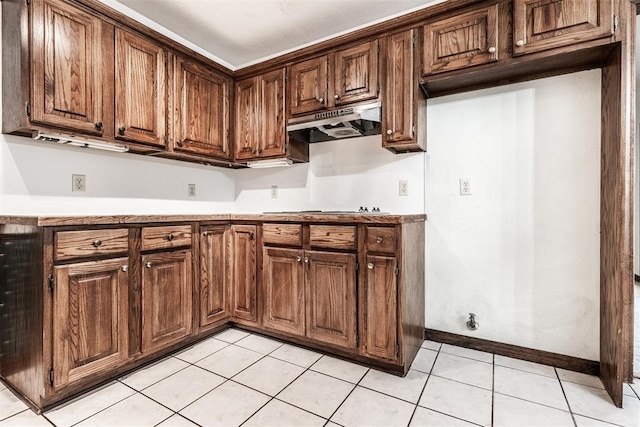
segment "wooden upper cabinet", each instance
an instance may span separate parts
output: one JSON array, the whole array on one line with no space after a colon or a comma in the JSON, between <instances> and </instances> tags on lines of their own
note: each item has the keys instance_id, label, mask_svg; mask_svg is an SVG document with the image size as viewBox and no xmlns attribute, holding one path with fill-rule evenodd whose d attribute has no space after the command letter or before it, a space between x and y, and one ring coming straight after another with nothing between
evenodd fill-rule
<instances>
[{"instance_id":1,"label":"wooden upper cabinet","mask_svg":"<svg viewBox=\"0 0 640 427\"><path fill-rule=\"evenodd\" d=\"M286 139L285 124L285 81L286 71L285 68L237 82L235 86L235 159L243 161L284 155Z\"/></svg>"},{"instance_id":2,"label":"wooden upper cabinet","mask_svg":"<svg viewBox=\"0 0 640 427\"><path fill-rule=\"evenodd\" d=\"M285 89L286 73L285 68L261 75L258 80L260 115L259 128L261 129L258 148L260 157L268 157L285 155L286 150L286 141L287 135L285 130L286 124Z\"/></svg>"},{"instance_id":3,"label":"wooden upper cabinet","mask_svg":"<svg viewBox=\"0 0 640 427\"><path fill-rule=\"evenodd\" d=\"M298 115L324 109L327 107L328 87L328 55L297 63L291 66L290 73L290 109L291 115Z\"/></svg>"},{"instance_id":4,"label":"wooden upper cabinet","mask_svg":"<svg viewBox=\"0 0 640 427\"><path fill-rule=\"evenodd\" d=\"M121 29L116 29L115 38L115 64L116 68L115 77L115 138L164 147L166 132L166 108L167 52L161 47L141 37Z\"/></svg>"},{"instance_id":5,"label":"wooden upper cabinet","mask_svg":"<svg viewBox=\"0 0 640 427\"><path fill-rule=\"evenodd\" d=\"M262 285L264 290L263 299L263 324L265 328L301 336L305 336L305 304L303 251L298 249L287 249L263 247L263 274Z\"/></svg>"},{"instance_id":6,"label":"wooden upper cabinet","mask_svg":"<svg viewBox=\"0 0 640 427\"><path fill-rule=\"evenodd\" d=\"M206 327L230 316L229 279L230 249L229 226L222 225L220 226L210 226L202 227L200 237L200 327Z\"/></svg>"},{"instance_id":7,"label":"wooden upper cabinet","mask_svg":"<svg viewBox=\"0 0 640 427\"><path fill-rule=\"evenodd\" d=\"M408 151L416 149L417 145L415 130L415 124L417 120L417 103L416 90L417 84L414 80L414 68L415 64L414 53L415 30L410 30L388 36L385 40L384 47L384 74L382 113L382 121L383 147L396 151Z\"/></svg>"},{"instance_id":8,"label":"wooden upper cabinet","mask_svg":"<svg viewBox=\"0 0 640 427\"><path fill-rule=\"evenodd\" d=\"M239 81L235 85L235 119L234 123L235 131L235 160L244 160L251 159L258 156L259 133L260 127L258 109L259 110L256 77Z\"/></svg>"},{"instance_id":9,"label":"wooden upper cabinet","mask_svg":"<svg viewBox=\"0 0 640 427\"><path fill-rule=\"evenodd\" d=\"M378 71L378 41L375 40L335 52L334 91L333 97L335 106L377 98L379 94Z\"/></svg>"},{"instance_id":10,"label":"wooden upper cabinet","mask_svg":"<svg viewBox=\"0 0 640 427\"><path fill-rule=\"evenodd\" d=\"M53 294L53 356L54 388L59 389L98 374L105 374L122 365L128 360L128 295L129 285L127 267L129 258L117 258L104 261L86 262L54 267L55 284Z\"/></svg>"},{"instance_id":11,"label":"wooden upper cabinet","mask_svg":"<svg viewBox=\"0 0 640 427\"><path fill-rule=\"evenodd\" d=\"M305 256L307 260L308 270L306 276L306 335L310 338L334 345L349 348L356 348L356 275L355 270L356 258L355 254L347 254L306 251Z\"/></svg>"},{"instance_id":12,"label":"wooden upper cabinet","mask_svg":"<svg viewBox=\"0 0 640 427\"><path fill-rule=\"evenodd\" d=\"M612 0L514 0L513 5L514 20L513 24L514 50L515 55L530 53L569 45L612 35L613 27Z\"/></svg>"},{"instance_id":13,"label":"wooden upper cabinet","mask_svg":"<svg viewBox=\"0 0 640 427\"><path fill-rule=\"evenodd\" d=\"M231 85L231 80L202 66L188 61L181 57L177 57L175 69L174 98L174 107L175 119L174 128L175 150L186 153L212 157L226 160L231 158L229 139L229 89Z\"/></svg>"},{"instance_id":14,"label":"wooden upper cabinet","mask_svg":"<svg viewBox=\"0 0 640 427\"><path fill-rule=\"evenodd\" d=\"M290 112L292 116L313 112L348 104L377 98L379 94L378 65L378 41L374 40L295 64L290 68Z\"/></svg>"},{"instance_id":15,"label":"wooden upper cabinet","mask_svg":"<svg viewBox=\"0 0 640 427\"><path fill-rule=\"evenodd\" d=\"M491 62L498 60L498 4L482 8L439 21L434 22L424 26L423 31L424 40L423 47L423 75L459 69Z\"/></svg>"},{"instance_id":16,"label":"wooden upper cabinet","mask_svg":"<svg viewBox=\"0 0 640 427\"><path fill-rule=\"evenodd\" d=\"M103 116L103 100L104 68L109 62L103 64L102 20L61 0L34 0L32 4L31 31L32 77L32 104L31 121L51 126L94 135L102 135L104 129Z\"/></svg>"},{"instance_id":17,"label":"wooden upper cabinet","mask_svg":"<svg viewBox=\"0 0 640 427\"><path fill-rule=\"evenodd\" d=\"M396 257L367 256L364 304L364 353L370 356L393 360L398 358L398 351L397 294Z\"/></svg>"},{"instance_id":18,"label":"wooden upper cabinet","mask_svg":"<svg viewBox=\"0 0 640 427\"><path fill-rule=\"evenodd\" d=\"M182 251L154 253L142 256L142 351L148 353L160 350L190 335L192 330L192 262L191 249Z\"/></svg>"},{"instance_id":19,"label":"wooden upper cabinet","mask_svg":"<svg viewBox=\"0 0 640 427\"><path fill-rule=\"evenodd\" d=\"M247 324L255 324L257 321L257 283L256 279L257 263L256 252L257 248L256 241L257 226L253 225L232 225L231 229L233 269L232 272L232 314L236 322Z\"/></svg>"}]
</instances>

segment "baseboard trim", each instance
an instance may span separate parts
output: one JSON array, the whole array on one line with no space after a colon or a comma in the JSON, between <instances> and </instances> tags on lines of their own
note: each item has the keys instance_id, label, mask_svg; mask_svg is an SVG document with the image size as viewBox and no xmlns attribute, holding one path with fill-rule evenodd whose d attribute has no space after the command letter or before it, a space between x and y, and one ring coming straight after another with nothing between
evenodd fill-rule
<instances>
[{"instance_id":1,"label":"baseboard trim","mask_svg":"<svg viewBox=\"0 0 640 427\"><path fill-rule=\"evenodd\" d=\"M429 340L492 353L504 356L528 361L553 366L564 369L599 376L600 374L600 366L599 362L551 352L508 344L446 332L430 329L425 329L425 338Z\"/></svg>"}]
</instances>

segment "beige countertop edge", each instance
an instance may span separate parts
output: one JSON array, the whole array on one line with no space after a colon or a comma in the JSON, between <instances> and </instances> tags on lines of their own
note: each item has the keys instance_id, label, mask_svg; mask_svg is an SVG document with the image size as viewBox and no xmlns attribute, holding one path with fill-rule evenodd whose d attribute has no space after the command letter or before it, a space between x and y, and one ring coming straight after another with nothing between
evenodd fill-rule
<instances>
[{"instance_id":1,"label":"beige countertop edge","mask_svg":"<svg viewBox=\"0 0 640 427\"><path fill-rule=\"evenodd\" d=\"M187 221L200 222L223 221L286 222L320 222L343 223L406 223L424 221L428 218L425 214L393 215L389 214L314 214L304 213L302 214L203 214L191 215L185 214L177 215L90 215L84 216L62 215L58 216L32 215L20 215L0 216L0 224L8 224L40 226L104 225L148 223L182 222Z\"/></svg>"}]
</instances>

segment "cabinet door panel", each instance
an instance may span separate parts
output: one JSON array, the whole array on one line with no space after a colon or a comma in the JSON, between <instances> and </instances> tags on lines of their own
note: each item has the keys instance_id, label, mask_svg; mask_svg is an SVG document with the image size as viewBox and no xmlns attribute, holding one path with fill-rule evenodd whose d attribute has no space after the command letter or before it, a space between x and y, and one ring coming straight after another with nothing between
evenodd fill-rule
<instances>
[{"instance_id":1,"label":"cabinet door panel","mask_svg":"<svg viewBox=\"0 0 640 427\"><path fill-rule=\"evenodd\" d=\"M413 52L414 31L410 30L387 37L386 49L385 86L382 118L383 146L388 147L400 143L413 143L414 133L415 107L413 80L414 57Z\"/></svg>"},{"instance_id":2,"label":"cabinet door panel","mask_svg":"<svg viewBox=\"0 0 640 427\"><path fill-rule=\"evenodd\" d=\"M230 249L229 226L210 226L202 229L200 241L200 326L204 327L229 317L229 297L228 262Z\"/></svg>"},{"instance_id":3,"label":"cabinet door panel","mask_svg":"<svg viewBox=\"0 0 640 427\"><path fill-rule=\"evenodd\" d=\"M290 85L291 115L297 115L323 109L327 106L327 82L328 60L327 56L323 56L295 64L291 66Z\"/></svg>"},{"instance_id":4,"label":"cabinet door panel","mask_svg":"<svg viewBox=\"0 0 640 427\"><path fill-rule=\"evenodd\" d=\"M53 342L54 388L60 388L96 374L101 374L121 365L128 359L128 272L123 267L128 265L128 258L120 258L103 261L90 262L54 267L55 283L53 301Z\"/></svg>"},{"instance_id":5,"label":"cabinet door panel","mask_svg":"<svg viewBox=\"0 0 640 427\"><path fill-rule=\"evenodd\" d=\"M307 304L306 323L308 337L331 344L351 348L356 348L356 302L355 269L356 257L352 254L339 254L307 251L305 254L309 261L306 277Z\"/></svg>"},{"instance_id":6,"label":"cabinet door panel","mask_svg":"<svg viewBox=\"0 0 640 427\"><path fill-rule=\"evenodd\" d=\"M365 345L364 349L365 353L371 356L394 360L397 359L397 282L395 273L396 267L396 259L390 257L368 256L366 269L365 302L365 323L364 327Z\"/></svg>"},{"instance_id":7,"label":"cabinet door panel","mask_svg":"<svg viewBox=\"0 0 640 427\"><path fill-rule=\"evenodd\" d=\"M116 138L165 147L165 125L166 107L166 54L165 50L141 37L137 36L120 29L116 29L116 88L115 109L116 113L115 128Z\"/></svg>"},{"instance_id":8,"label":"cabinet door panel","mask_svg":"<svg viewBox=\"0 0 640 427\"><path fill-rule=\"evenodd\" d=\"M214 73L179 57L176 68L176 101L175 111L176 115L175 132L176 145L175 150L189 153L227 159L231 158L228 139L229 119L228 92L230 83L229 79Z\"/></svg>"},{"instance_id":9,"label":"cabinet door panel","mask_svg":"<svg viewBox=\"0 0 640 427\"><path fill-rule=\"evenodd\" d=\"M305 325L304 312L305 308L303 254L302 250L267 248L263 248L263 284L265 292L264 299L264 313L263 324L265 328L281 331L301 336L305 336Z\"/></svg>"},{"instance_id":10,"label":"cabinet door panel","mask_svg":"<svg viewBox=\"0 0 640 427\"><path fill-rule=\"evenodd\" d=\"M235 107L235 158L238 160L244 160L253 158L258 155L258 130L261 125L258 114L259 102L258 102L256 78L249 78L236 83Z\"/></svg>"},{"instance_id":11,"label":"cabinet door panel","mask_svg":"<svg viewBox=\"0 0 640 427\"><path fill-rule=\"evenodd\" d=\"M143 269L142 286L142 297L143 311L142 315L143 327L143 338L142 346L143 352L153 352L176 342L190 334L192 329L192 264L191 251L181 251L177 252L161 253L142 256Z\"/></svg>"},{"instance_id":12,"label":"cabinet door panel","mask_svg":"<svg viewBox=\"0 0 640 427\"><path fill-rule=\"evenodd\" d=\"M487 63L498 60L498 4L460 15L441 21L426 25L424 29L423 63L424 67L423 74L429 74L463 68Z\"/></svg>"},{"instance_id":13,"label":"cabinet door panel","mask_svg":"<svg viewBox=\"0 0 640 427\"><path fill-rule=\"evenodd\" d=\"M378 98L378 40L369 42L350 48L335 52L335 104L339 105Z\"/></svg>"},{"instance_id":14,"label":"cabinet door panel","mask_svg":"<svg viewBox=\"0 0 640 427\"><path fill-rule=\"evenodd\" d=\"M233 290L232 309L234 318L248 322L255 323L257 319L257 308L256 304L257 298L256 273L257 264L256 261L256 233L257 227L252 225L235 225L231 227L232 239L232 247L234 264L233 269Z\"/></svg>"},{"instance_id":15,"label":"cabinet door panel","mask_svg":"<svg viewBox=\"0 0 640 427\"><path fill-rule=\"evenodd\" d=\"M514 54L524 54L559 47L612 35L612 0L514 0Z\"/></svg>"},{"instance_id":16,"label":"cabinet door panel","mask_svg":"<svg viewBox=\"0 0 640 427\"><path fill-rule=\"evenodd\" d=\"M268 157L282 155L285 153L285 144L286 140L285 125L286 110L285 109L285 68L268 73L260 77L260 99L262 110L259 125L262 129L260 141L259 153L261 157Z\"/></svg>"},{"instance_id":17,"label":"cabinet door panel","mask_svg":"<svg viewBox=\"0 0 640 427\"><path fill-rule=\"evenodd\" d=\"M102 70L102 46L101 42L102 24L98 18L61 1L56 0L34 1L32 23L32 55L39 60L32 61L32 121L92 134L102 135L103 125L95 125L102 122L102 86L104 78Z\"/></svg>"}]
</instances>

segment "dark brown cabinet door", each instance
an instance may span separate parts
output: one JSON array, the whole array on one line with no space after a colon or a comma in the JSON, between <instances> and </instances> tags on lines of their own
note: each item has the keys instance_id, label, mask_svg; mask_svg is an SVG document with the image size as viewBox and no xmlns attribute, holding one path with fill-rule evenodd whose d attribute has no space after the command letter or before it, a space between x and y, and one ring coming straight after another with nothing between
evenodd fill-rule
<instances>
[{"instance_id":1,"label":"dark brown cabinet door","mask_svg":"<svg viewBox=\"0 0 640 427\"><path fill-rule=\"evenodd\" d=\"M98 374L106 374L112 369L124 364L128 359L128 257L101 261L80 263L54 267L55 284L53 298L53 354L54 388L58 389Z\"/></svg>"},{"instance_id":2,"label":"dark brown cabinet door","mask_svg":"<svg viewBox=\"0 0 640 427\"><path fill-rule=\"evenodd\" d=\"M229 135L229 88L231 84L229 79L182 58L177 58L175 70L174 106L175 120L174 132L175 144L174 150L181 152L224 159L230 159Z\"/></svg>"},{"instance_id":3,"label":"dark brown cabinet door","mask_svg":"<svg viewBox=\"0 0 640 427\"><path fill-rule=\"evenodd\" d=\"M263 251L263 276L262 285L264 289L263 301L264 305L263 324L265 328L301 336L305 336L305 313L304 276L304 255L302 250L265 247Z\"/></svg>"},{"instance_id":4,"label":"dark brown cabinet door","mask_svg":"<svg viewBox=\"0 0 640 427\"><path fill-rule=\"evenodd\" d=\"M415 135L414 128L416 113L414 81L413 77L414 59L413 47L414 39L414 30L409 30L387 37L385 45L385 70L382 119L383 146L396 148L405 144L413 144Z\"/></svg>"},{"instance_id":5,"label":"dark brown cabinet door","mask_svg":"<svg viewBox=\"0 0 640 427\"><path fill-rule=\"evenodd\" d=\"M191 250L151 254L142 256L142 351L148 353L159 350L188 336L192 330L192 259Z\"/></svg>"},{"instance_id":6,"label":"dark brown cabinet door","mask_svg":"<svg viewBox=\"0 0 640 427\"><path fill-rule=\"evenodd\" d=\"M355 268L356 258L354 254L346 254L306 251L305 255L307 260L306 285L306 333L307 337L334 345L350 348L356 348L356 275Z\"/></svg>"},{"instance_id":7,"label":"dark brown cabinet door","mask_svg":"<svg viewBox=\"0 0 640 427\"><path fill-rule=\"evenodd\" d=\"M281 69L263 75L259 77L259 88L260 116L259 126L261 130L258 149L260 157L268 157L284 155L286 138L285 125L286 110L285 109L285 83L286 69Z\"/></svg>"},{"instance_id":8,"label":"dark brown cabinet door","mask_svg":"<svg viewBox=\"0 0 640 427\"><path fill-rule=\"evenodd\" d=\"M115 137L120 139L164 147L166 131L166 65L167 53L163 48L141 37L120 29L116 29L115 37L115 62L116 66L115 79Z\"/></svg>"},{"instance_id":9,"label":"dark brown cabinet door","mask_svg":"<svg viewBox=\"0 0 640 427\"><path fill-rule=\"evenodd\" d=\"M297 63L291 66L290 77L290 107L291 115L298 115L324 109L327 105L328 81L328 56L320 57Z\"/></svg>"},{"instance_id":10,"label":"dark brown cabinet door","mask_svg":"<svg viewBox=\"0 0 640 427\"><path fill-rule=\"evenodd\" d=\"M514 0L513 6L514 20L514 55L530 53L553 48L565 46L602 37L612 36L613 23L612 6L613 0Z\"/></svg>"},{"instance_id":11,"label":"dark brown cabinet door","mask_svg":"<svg viewBox=\"0 0 640 427\"><path fill-rule=\"evenodd\" d=\"M233 263L232 296L232 313L234 320L255 323L257 319L257 308L256 304L257 298L256 271L257 267L256 258L256 235L257 227L253 225L233 225L231 228L232 239Z\"/></svg>"},{"instance_id":12,"label":"dark brown cabinet door","mask_svg":"<svg viewBox=\"0 0 640 427\"><path fill-rule=\"evenodd\" d=\"M376 40L335 52L334 86L335 94L333 94L335 105L339 105L368 100L377 98L379 90L378 81L378 41Z\"/></svg>"},{"instance_id":13,"label":"dark brown cabinet door","mask_svg":"<svg viewBox=\"0 0 640 427\"><path fill-rule=\"evenodd\" d=\"M228 268L230 259L229 254L230 235L228 226L209 226L201 228L200 241L200 327L206 327L230 316L229 286L230 282Z\"/></svg>"},{"instance_id":14,"label":"dark brown cabinet door","mask_svg":"<svg viewBox=\"0 0 640 427\"><path fill-rule=\"evenodd\" d=\"M32 63L32 106L31 121L89 134L102 135L104 127L103 118L103 95L102 86L104 82L103 65L102 25L101 20L85 11L59 0L35 0L32 5L31 34L31 56L36 59Z\"/></svg>"},{"instance_id":15,"label":"dark brown cabinet door","mask_svg":"<svg viewBox=\"0 0 640 427\"><path fill-rule=\"evenodd\" d=\"M235 160L246 160L254 158L258 156L259 130L262 125L259 121L259 105L256 78L249 78L236 83L235 88Z\"/></svg>"},{"instance_id":16,"label":"dark brown cabinet door","mask_svg":"<svg viewBox=\"0 0 640 427\"><path fill-rule=\"evenodd\" d=\"M491 62L498 60L498 5L493 5L429 24L424 26L423 61L423 75L459 69Z\"/></svg>"},{"instance_id":17,"label":"dark brown cabinet door","mask_svg":"<svg viewBox=\"0 0 640 427\"><path fill-rule=\"evenodd\" d=\"M397 300L396 257L367 256L366 273L364 319L364 335L365 339L364 352L369 356L393 360L397 360Z\"/></svg>"}]
</instances>

